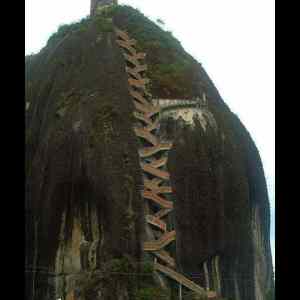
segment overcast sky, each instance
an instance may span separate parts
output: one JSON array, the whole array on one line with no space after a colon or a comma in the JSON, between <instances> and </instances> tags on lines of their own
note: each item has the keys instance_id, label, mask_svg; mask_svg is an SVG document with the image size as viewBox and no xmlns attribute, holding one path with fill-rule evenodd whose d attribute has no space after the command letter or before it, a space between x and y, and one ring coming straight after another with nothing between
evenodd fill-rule
<instances>
[{"instance_id":1,"label":"overcast sky","mask_svg":"<svg viewBox=\"0 0 300 300\"><path fill-rule=\"evenodd\" d=\"M271 240L273 259L275 255L275 249L274 245L275 235L274 221L275 213L275 93L275 0L187 0L183 1L167 0L119 0L119 4L127 4L140 9L145 14L153 20L160 18L166 23L165 29L172 31L174 36L180 40L184 48L201 63L215 84L224 100L239 117L251 134L256 143L261 155L268 184L271 206L272 223L271 228ZM36 53L43 47L51 34L56 31L59 25L76 21L89 14L90 0L25 0L25 54Z\"/></svg>"}]
</instances>

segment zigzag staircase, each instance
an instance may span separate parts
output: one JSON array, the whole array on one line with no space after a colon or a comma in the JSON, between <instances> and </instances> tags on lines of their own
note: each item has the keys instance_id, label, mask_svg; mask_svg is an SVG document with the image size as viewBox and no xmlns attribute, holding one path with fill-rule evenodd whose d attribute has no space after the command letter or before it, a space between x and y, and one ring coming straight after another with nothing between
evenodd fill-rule
<instances>
[{"instance_id":1,"label":"zigzag staircase","mask_svg":"<svg viewBox=\"0 0 300 300\"><path fill-rule=\"evenodd\" d=\"M145 58L146 54L137 52L135 48L137 41L129 37L127 33L119 29L115 28L115 32L117 37L116 41L121 48L127 65L126 70L128 76L129 92L132 97L135 108L134 116L136 117L138 126L134 128L135 133L140 139L143 146L139 151L140 163L144 178L144 184L142 194L143 198L147 201L152 202L152 207L156 207L146 217L146 221L153 229L153 235L156 239L144 242L144 251L150 252L156 257L154 265L155 270L161 273L189 289L200 295L206 296L210 299L218 297L216 292L206 290L176 271L176 265L175 261L166 250L166 247L176 240L176 231L168 231L167 223L162 219L173 211L173 202L169 200L166 194L172 195L172 189L170 185L170 175L166 168L167 159L167 155L172 146L171 142L163 142L155 133L159 126L158 114L161 107L153 105L151 95L147 92L146 87L150 80L144 75L147 70L147 65L140 62Z\"/></svg>"}]
</instances>

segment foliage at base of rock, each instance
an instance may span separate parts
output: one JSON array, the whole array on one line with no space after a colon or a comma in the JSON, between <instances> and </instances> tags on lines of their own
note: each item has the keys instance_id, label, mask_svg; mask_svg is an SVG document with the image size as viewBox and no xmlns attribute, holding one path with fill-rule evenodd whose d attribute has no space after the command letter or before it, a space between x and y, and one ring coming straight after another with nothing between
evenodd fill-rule
<instances>
[{"instance_id":1,"label":"foliage at base of rock","mask_svg":"<svg viewBox=\"0 0 300 300\"><path fill-rule=\"evenodd\" d=\"M134 300L154 300L152 299L161 300L169 300L170 298L169 292L168 291L158 287L150 287L146 288L140 289L136 292Z\"/></svg>"}]
</instances>

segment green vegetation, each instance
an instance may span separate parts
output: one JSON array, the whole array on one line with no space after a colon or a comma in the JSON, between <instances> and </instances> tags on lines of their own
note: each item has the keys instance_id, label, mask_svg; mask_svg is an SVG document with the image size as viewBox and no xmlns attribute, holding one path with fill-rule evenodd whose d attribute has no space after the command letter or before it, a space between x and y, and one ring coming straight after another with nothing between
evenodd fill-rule
<instances>
[{"instance_id":1,"label":"green vegetation","mask_svg":"<svg viewBox=\"0 0 300 300\"><path fill-rule=\"evenodd\" d=\"M118 5L113 5L100 10L94 18L86 17L82 19L78 22L76 22L69 24L64 24L59 26L57 32L51 35L48 40L47 45L53 45L60 41L67 36L71 34L83 33L87 31L89 27L92 23L96 23L98 29L102 32L111 32L113 29L112 17L117 6ZM30 59L30 57L26 57L26 59Z\"/></svg>"},{"instance_id":2,"label":"green vegetation","mask_svg":"<svg viewBox=\"0 0 300 300\"><path fill-rule=\"evenodd\" d=\"M102 32L112 32L114 28L113 23L113 16L118 6L118 5L115 4L113 5L106 6L98 10L95 17L92 20L97 24L97 28Z\"/></svg>"},{"instance_id":3,"label":"green vegetation","mask_svg":"<svg viewBox=\"0 0 300 300\"><path fill-rule=\"evenodd\" d=\"M153 271L154 273L153 263L149 261L138 265L130 262L130 261L127 257L123 257L118 259L114 259L110 261L108 270L112 273L113 279L116 276L120 279L127 282L127 283L130 288L130 292L133 300L154 300L152 299L161 300L169 300L170 298L169 291L156 286L156 284L153 279ZM122 274L127 273L132 274L132 276L122 276ZM118 273L120 273L121 276L118 276ZM115 276L113 273L116 273ZM133 274L140 274L136 275Z\"/></svg>"},{"instance_id":4,"label":"green vegetation","mask_svg":"<svg viewBox=\"0 0 300 300\"><path fill-rule=\"evenodd\" d=\"M149 19L137 10L128 6L113 5L102 8L93 18L87 17L75 23L61 25L58 29L49 39L47 43L47 47L54 48L66 38L75 35L77 36L86 32L91 28L95 26L99 33L106 33L113 32L114 26L119 28L128 32L131 37L137 40L137 50L142 51L147 53L146 62L148 66L147 76L151 79L151 85L149 85L149 91L157 96L166 97L190 98L193 96L197 96L193 90L193 81L195 69L194 67L196 62L191 56L186 53L178 40L174 38L171 32L163 30L159 25ZM33 60L28 55L26 61ZM98 41L102 39L102 34L96 40ZM164 24L158 18L157 23Z\"/></svg>"},{"instance_id":5,"label":"green vegetation","mask_svg":"<svg viewBox=\"0 0 300 300\"><path fill-rule=\"evenodd\" d=\"M266 300L275 300L275 290L273 289L271 290L269 290L266 294Z\"/></svg>"},{"instance_id":6,"label":"green vegetation","mask_svg":"<svg viewBox=\"0 0 300 300\"><path fill-rule=\"evenodd\" d=\"M68 112L78 104L80 100L80 94L74 92L74 90L72 90L68 92L67 93L63 92L56 105L56 116L61 118L65 116L67 112Z\"/></svg>"},{"instance_id":7,"label":"green vegetation","mask_svg":"<svg viewBox=\"0 0 300 300\"><path fill-rule=\"evenodd\" d=\"M134 299L137 300L154 300L152 299L159 300L169 300L170 298L169 291L158 287L145 287L147 288L143 288L136 291Z\"/></svg>"},{"instance_id":8,"label":"green vegetation","mask_svg":"<svg viewBox=\"0 0 300 300\"><path fill-rule=\"evenodd\" d=\"M90 24L91 20L89 17L86 17L77 22L69 24L64 24L59 26L57 32L55 33L48 39L47 46L52 45L53 45L59 42L68 35L72 33L80 33L85 32L88 28Z\"/></svg>"},{"instance_id":9,"label":"green vegetation","mask_svg":"<svg viewBox=\"0 0 300 300\"><path fill-rule=\"evenodd\" d=\"M162 94L166 97L169 96L187 98L194 96L192 84L192 77L193 67L196 62L191 56L186 53L178 40L173 36L171 32L164 30L137 10L127 6L118 6L114 11L114 22L117 27L128 32L130 36L138 41L137 45L137 49L147 53L146 60L148 67L147 75L151 80L151 92L155 94Z\"/></svg>"},{"instance_id":10,"label":"green vegetation","mask_svg":"<svg viewBox=\"0 0 300 300\"><path fill-rule=\"evenodd\" d=\"M99 16L101 16L105 18L112 18L118 6L117 4L112 4L114 5L109 5L101 8L97 11L96 15Z\"/></svg>"},{"instance_id":11,"label":"green vegetation","mask_svg":"<svg viewBox=\"0 0 300 300\"><path fill-rule=\"evenodd\" d=\"M162 19L158 18L157 20L156 18L156 22L162 25L165 25L165 23Z\"/></svg>"},{"instance_id":12,"label":"green vegetation","mask_svg":"<svg viewBox=\"0 0 300 300\"><path fill-rule=\"evenodd\" d=\"M97 29L103 33L106 32L112 32L113 30L113 25L112 18L106 17L101 16L103 15L97 15L94 19L93 21L96 23L97 27Z\"/></svg>"},{"instance_id":13,"label":"green vegetation","mask_svg":"<svg viewBox=\"0 0 300 300\"><path fill-rule=\"evenodd\" d=\"M158 84L166 87L170 90L177 94L183 94L188 93L188 89L186 86L186 73L188 72L191 62L187 60L180 60L175 63L171 64L159 64L149 65L149 69L148 73L151 80Z\"/></svg>"},{"instance_id":14,"label":"green vegetation","mask_svg":"<svg viewBox=\"0 0 300 300\"><path fill-rule=\"evenodd\" d=\"M121 29L126 30L135 38L138 40L140 46L146 49L149 42L156 41L160 42L161 47L168 48L180 48L181 52L183 49L179 41L173 37L171 33L163 30L157 25L152 21L145 16L139 11L129 6L117 6L114 10L114 18L117 24ZM122 19L122 24L118 21Z\"/></svg>"},{"instance_id":15,"label":"green vegetation","mask_svg":"<svg viewBox=\"0 0 300 300\"><path fill-rule=\"evenodd\" d=\"M114 273L129 273L134 271L134 267L127 257L124 257L120 258L112 259L109 263L109 269L108 267L109 272Z\"/></svg>"},{"instance_id":16,"label":"green vegetation","mask_svg":"<svg viewBox=\"0 0 300 300\"><path fill-rule=\"evenodd\" d=\"M152 274L154 271L154 267L152 262L145 262L142 266L141 273L146 274Z\"/></svg>"},{"instance_id":17,"label":"green vegetation","mask_svg":"<svg viewBox=\"0 0 300 300\"><path fill-rule=\"evenodd\" d=\"M129 257L125 256L119 258L115 258L109 261L106 266L106 271L112 273L135 273L137 272L143 275L147 276L152 275L154 270L152 261L146 262L138 266L133 260L129 259Z\"/></svg>"},{"instance_id":18,"label":"green vegetation","mask_svg":"<svg viewBox=\"0 0 300 300\"><path fill-rule=\"evenodd\" d=\"M122 257L120 258L116 258L111 260L106 264L105 271L108 277L112 284L117 280L128 286L129 292L131 296L130 300L131 299L138 300L169 300L170 298L169 292L156 286L156 284L153 279L153 263L148 262L141 264L137 264L132 261L127 257Z\"/></svg>"}]
</instances>

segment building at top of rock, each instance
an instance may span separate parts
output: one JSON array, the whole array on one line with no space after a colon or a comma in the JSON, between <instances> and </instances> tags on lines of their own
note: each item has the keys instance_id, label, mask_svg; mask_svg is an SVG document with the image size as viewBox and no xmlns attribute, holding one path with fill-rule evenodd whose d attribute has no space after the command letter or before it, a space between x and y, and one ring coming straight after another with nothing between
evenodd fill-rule
<instances>
[{"instance_id":1,"label":"building at top of rock","mask_svg":"<svg viewBox=\"0 0 300 300\"><path fill-rule=\"evenodd\" d=\"M109 5L118 4L118 1L116 0L91 0L90 13L91 16L95 15L96 11L98 7L105 6Z\"/></svg>"}]
</instances>

